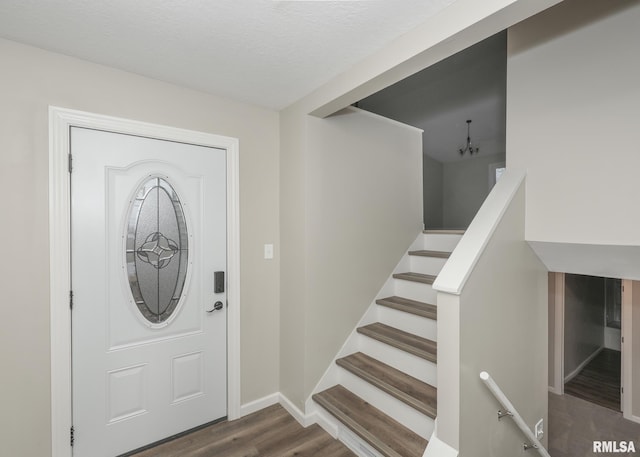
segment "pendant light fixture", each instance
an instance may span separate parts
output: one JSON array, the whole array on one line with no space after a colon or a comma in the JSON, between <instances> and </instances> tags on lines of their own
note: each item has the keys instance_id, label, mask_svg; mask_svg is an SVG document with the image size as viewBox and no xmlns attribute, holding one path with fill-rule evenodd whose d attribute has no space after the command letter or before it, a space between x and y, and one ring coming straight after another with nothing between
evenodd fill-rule
<instances>
[{"instance_id":1,"label":"pendant light fixture","mask_svg":"<svg viewBox=\"0 0 640 457\"><path fill-rule=\"evenodd\" d=\"M464 149L459 149L459 153L464 156L464 153L468 151L470 155L480 152L478 147L473 147L470 140L470 125L472 121L471 120L467 120L467 136L466 145Z\"/></svg>"}]
</instances>

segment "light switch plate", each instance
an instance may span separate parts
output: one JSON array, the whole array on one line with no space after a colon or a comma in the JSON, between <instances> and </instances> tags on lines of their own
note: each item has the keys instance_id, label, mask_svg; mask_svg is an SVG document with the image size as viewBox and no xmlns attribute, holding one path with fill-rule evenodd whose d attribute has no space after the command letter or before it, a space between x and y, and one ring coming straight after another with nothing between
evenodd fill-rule
<instances>
[{"instance_id":1,"label":"light switch plate","mask_svg":"<svg viewBox=\"0 0 640 457\"><path fill-rule=\"evenodd\" d=\"M274 258L274 249L273 244L265 244L264 247L264 259L268 259L269 260Z\"/></svg>"}]
</instances>

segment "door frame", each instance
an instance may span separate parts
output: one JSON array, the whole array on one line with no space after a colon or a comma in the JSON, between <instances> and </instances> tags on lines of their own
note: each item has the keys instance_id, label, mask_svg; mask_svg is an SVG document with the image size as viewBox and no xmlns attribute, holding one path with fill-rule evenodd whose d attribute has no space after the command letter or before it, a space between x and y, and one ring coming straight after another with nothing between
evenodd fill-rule
<instances>
[{"instance_id":1,"label":"door frame","mask_svg":"<svg viewBox=\"0 0 640 457\"><path fill-rule=\"evenodd\" d=\"M565 276L565 273L554 272L553 274L554 288L554 327L554 338L553 359L554 372L553 385L548 387L552 393L559 395L564 395L564 328L565 324L564 319Z\"/></svg>"},{"instance_id":2,"label":"door frame","mask_svg":"<svg viewBox=\"0 0 640 457\"><path fill-rule=\"evenodd\" d=\"M632 376L633 357L632 353L633 325L633 280L622 279L621 286L622 325L621 332L622 343L621 348L621 386L624 392L621 396L620 408L624 418L640 424L640 416L633 415L632 408L633 387ZM554 274L555 286L555 301L554 305L555 315L555 341L553 366L555 375L554 380L554 385L549 386L549 391L559 395L564 395L564 367L565 303L565 273L556 273Z\"/></svg>"},{"instance_id":3,"label":"door frame","mask_svg":"<svg viewBox=\"0 0 640 457\"><path fill-rule=\"evenodd\" d=\"M234 138L74 110L49 105L49 245L50 267L50 331L51 353L51 409L52 457L71 457L70 432L72 421L71 323L70 295L71 273L70 257L71 241L70 219L71 205L69 159L71 127L82 127L218 148L226 150L227 198L227 303L227 415L230 420L240 417L240 237L239 214L239 140Z\"/></svg>"},{"instance_id":4,"label":"door frame","mask_svg":"<svg viewBox=\"0 0 640 457\"><path fill-rule=\"evenodd\" d=\"M621 386L623 389L621 397L621 408L624 418L640 424L640 417L633 415L633 401L632 403L633 389L632 375L633 363L632 351L633 345L633 285L634 281L623 278L622 283L621 299L622 311L621 320L622 320L621 331L622 345L621 343L622 359Z\"/></svg>"}]
</instances>

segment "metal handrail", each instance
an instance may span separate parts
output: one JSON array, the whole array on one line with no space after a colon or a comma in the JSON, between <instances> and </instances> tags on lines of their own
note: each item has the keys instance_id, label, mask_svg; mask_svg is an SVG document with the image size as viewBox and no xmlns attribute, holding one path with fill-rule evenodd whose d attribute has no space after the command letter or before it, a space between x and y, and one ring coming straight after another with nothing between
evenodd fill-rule
<instances>
[{"instance_id":1,"label":"metal handrail","mask_svg":"<svg viewBox=\"0 0 640 457\"><path fill-rule=\"evenodd\" d=\"M479 374L481 379L506 411L498 411L498 417L499 419L505 416L511 417L531 444L524 443L524 450L535 449L544 457L550 457L550 455L525 422L521 416L500 388L486 371L484 371Z\"/></svg>"}]
</instances>

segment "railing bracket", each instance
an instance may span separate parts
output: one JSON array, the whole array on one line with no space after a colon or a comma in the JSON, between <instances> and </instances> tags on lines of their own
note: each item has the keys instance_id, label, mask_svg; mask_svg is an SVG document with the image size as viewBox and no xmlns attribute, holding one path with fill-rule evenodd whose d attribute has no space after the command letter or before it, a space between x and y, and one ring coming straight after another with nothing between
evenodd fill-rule
<instances>
[{"instance_id":1,"label":"railing bracket","mask_svg":"<svg viewBox=\"0 0 640 457\"><path fill-rule=\"evenodd\" d=\"M487 372L484 371L479 374L482 381L496 398L503 409L498 411L498 419L507 416L511 418L523 434L527 442L522 443L525 451L534 449L539 453L541 457L551 457L543 445L529 427L517 410L509 400L504 393Z\"/></svg>"}]
</instances>

